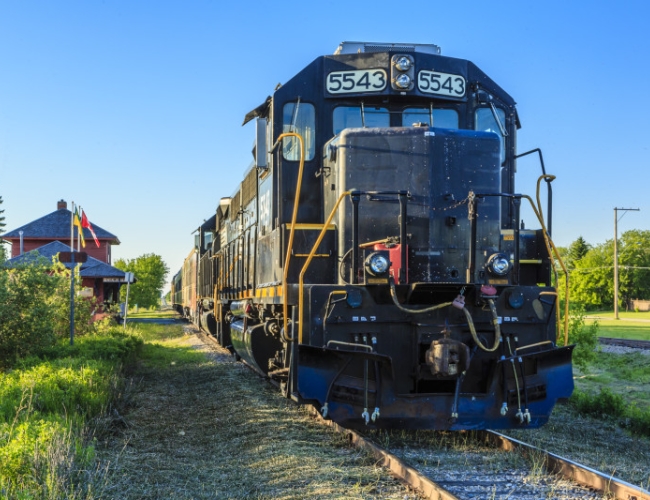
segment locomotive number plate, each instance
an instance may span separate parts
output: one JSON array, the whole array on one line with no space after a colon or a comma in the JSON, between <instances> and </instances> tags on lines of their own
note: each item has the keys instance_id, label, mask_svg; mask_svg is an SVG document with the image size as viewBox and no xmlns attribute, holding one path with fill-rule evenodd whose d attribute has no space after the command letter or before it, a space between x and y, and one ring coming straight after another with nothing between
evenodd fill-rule
<instances>
[{"instance_id":1,"label":"locomotive number plate","mask_svg":"<svg viewBox=\"0 0 650 500\"><path fill-rule=\"evenodd\" d=\"M327 75L326 82L326 90L331 94L360 93L369 92L379 92L385 89L387 85L387 75L384 69L370 69L366 70L344 71L331 72Z\"/></svg>"},{"instance_id":2,"label":"locomotive number plate","mask_svg":"<svg viewBox=\"0 0 650 500\"><path fill-rule=\"evenodd\" d=\"M466 83L465 78L459 75L423 70L418 73L418 88L421 92L426 93L460 98L465 96L466 90Z\"/></svg>"}]
</instances>

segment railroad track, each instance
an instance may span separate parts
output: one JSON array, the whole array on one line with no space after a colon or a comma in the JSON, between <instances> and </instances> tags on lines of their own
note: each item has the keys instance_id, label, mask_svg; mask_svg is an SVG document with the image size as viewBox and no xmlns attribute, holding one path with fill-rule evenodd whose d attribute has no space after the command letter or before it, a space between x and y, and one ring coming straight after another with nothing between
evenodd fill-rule
<instances>
[{"instance_id":1,"label":"railroad track","mask_svg":"<svg viewBox=\"0 0 650 500\"><path fill-rule=\"evenodd\" d=\"M650 500L650 492L577 463L492 431L481 431L469 433L411 432L376 433L368 436L342 428L335 423L327 423L347 435L352 443L371 452L380 463L389 469L393 474L428 498L443 500L498 499L504 498L521 500L545 498L564 499L601 499ZM384 447L377 444L376 439L390 439L391 434L396 435L399 443ZM453 445L440 442L445 440L457 442ZM437 444L428 441L438 440Z\"/></svg>"},{"instance_id":2,"label":"railroad track","mask_svg":"<svg viewBox=\"0 0 650 500\"><path fill-rule=\"evenodd\" d=\"M372 454L380 465L384 466L396 477L427 498L440 500L509 499L523 500L544 498L565 499L597 499L650 500L650 493L624 481L493 431L481 431L462 433L450 433L431 431L375 431L364 433L346 429L331 421L322 419L314 408L312 413L324 424L347 436L351 444ZM215 338L201 332L197 334L203 341L218 344Z\"/></svg>"},{"instance_id":3,"label":"railroad track","mask_svg":"<svg viewBox=\"0 0 650 500\"><path fill-rule=\"evenodd\" d=\"M608 345L626 347L633 348L637 349L650 350L650 341L641 340L625 339L617 338L599 337L599 342L604 345Z\"/></svg>"}]
</instances>

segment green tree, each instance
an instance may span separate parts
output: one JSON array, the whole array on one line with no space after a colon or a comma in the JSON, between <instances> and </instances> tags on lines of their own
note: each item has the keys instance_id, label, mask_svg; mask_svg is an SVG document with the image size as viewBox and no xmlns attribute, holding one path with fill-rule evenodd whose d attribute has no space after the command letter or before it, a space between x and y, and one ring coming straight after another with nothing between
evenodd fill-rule
<instances>
[{"instance_id":1,"label":"green tree","mask_svg":"<svg viewBox=\"0 0 650 500\"><path fill-rule=\"evenodd\" d=\"M632 299L639 299L644 300L650 298L650 231L644 230L631 230L625 232L621 237L618 246L619 276L619 297L622 304L627 304Z\"/></svg>"},{"instance_id":2,"label":"green tree","mask_svg":"<svg viewBox=\"0 0 650 500\"><path fill-rule=\"evenodd\" d=\"M569 270L573 269L576 263L586 255L591 248L591 246L586 242L582 236L581 236L573 242L572 242L567 251L566 255L564 256L565 264Z\"/></svg>"},{"instance_id":3,"label":"green tree","mask_svg":"<svg viewBox=\"0 0 650 500\"><path fill-rule=\"evenodd\" d=\"M603 244L593 247L580 259L574 262L573 268L570 272L570 287L571 301L579 303L587 310L599 309L613 307L613 241L611 240Z\"/></svg>"},{"instance_id":4,"label":"green tree","mask_svg":"<svg viewBox=\"0 0 650 500\"><path fill-rule=\"evenodd\" d=\"M166 283L165 279L169 273L169 269L160 256L153 254L146 254L131 260L127 259L120 259L115 262L114 266L121 270L134 273L136 283L131 285L129 295L129 303L134 304L146 308L155 307L160 304L160 297Z\"/></svg>"},{"instance_id":5,"label":"green tree","mask_svg":"<svg viewBox=\"0 0 650 500\"><path fill-rule=\"evenodd\" d=\"M571 262L570 273L571 302L580 302L587 309L612 309L614 302L614 243L612 239L602 244L592 247L580 258ZM640 230L630 230L622 234L618 242L619 290L619 307L624 307L630 299L650 299L650 231Z\"/></svg>"}]
</instances>

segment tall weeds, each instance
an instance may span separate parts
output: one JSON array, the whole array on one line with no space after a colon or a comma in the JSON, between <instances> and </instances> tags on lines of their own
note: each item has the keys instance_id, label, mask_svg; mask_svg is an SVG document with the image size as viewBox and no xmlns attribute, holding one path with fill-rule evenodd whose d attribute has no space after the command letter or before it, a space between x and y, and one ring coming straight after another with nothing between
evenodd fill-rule
<instances>
[{"instance_id":1,"label":"tall weeds","mask_svg":"<svg viewBox=\"0 0 650 500\"><path fill-rule=\"evenodd\" d=\"M142 345L141 340L124 333L121 328L104 325L95 328L94 333L82 337L72 346L62 340L55 346L42 350L39 357L24 358L14 369L0 374L0 498L93 499L98 486L98 475L95 469L95 448L91 430L93 422L107 413L115 393L120 387L119 373L122 367L136 357Z\"/></svg>"}]
</instances>

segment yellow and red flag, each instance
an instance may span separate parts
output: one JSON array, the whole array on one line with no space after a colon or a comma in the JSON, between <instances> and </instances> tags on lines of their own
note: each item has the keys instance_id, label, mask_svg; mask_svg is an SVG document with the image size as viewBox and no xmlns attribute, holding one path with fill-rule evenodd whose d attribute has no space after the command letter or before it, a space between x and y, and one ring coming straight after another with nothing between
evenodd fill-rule
<instances>
[{"instance_id":1,"label":"yellow and red flag","mask_svg":"<svg viewBox=\"0 0 650 500\"><path fill-rule=\"evenodd\" d=\"M85 248L85 240L83 235L82 224L77 208L75 206L75 209L73 217L73 225L78 227L78 234L79 242L80 240L82 246Z\"/></svg>"}]
</instances>

